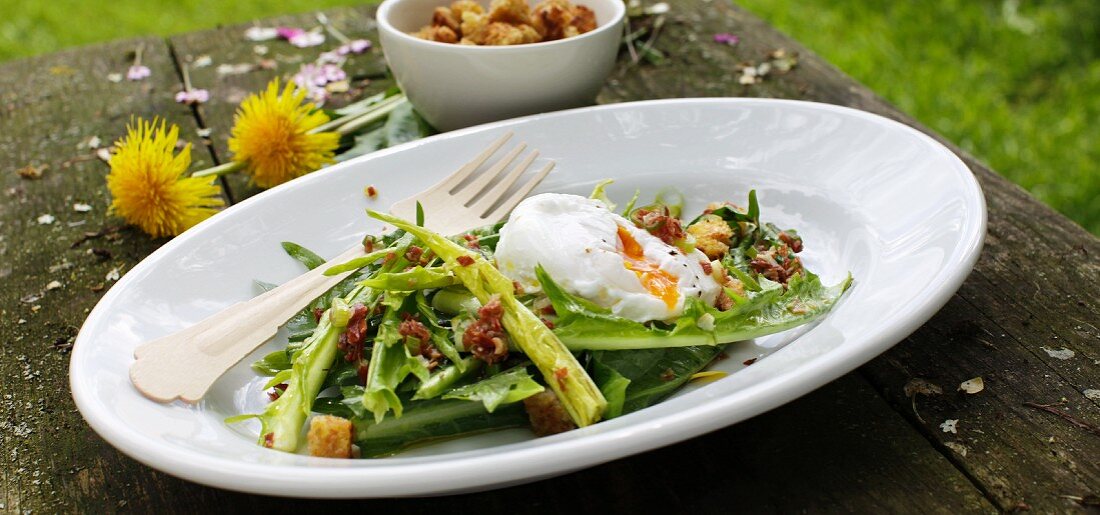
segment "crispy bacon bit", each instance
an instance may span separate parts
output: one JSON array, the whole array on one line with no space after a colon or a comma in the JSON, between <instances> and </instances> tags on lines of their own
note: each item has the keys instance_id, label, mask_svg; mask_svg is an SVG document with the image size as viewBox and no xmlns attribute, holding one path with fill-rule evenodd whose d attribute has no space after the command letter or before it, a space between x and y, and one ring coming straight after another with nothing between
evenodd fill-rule
<instances>
[{"instance_id":1,"label":"crispy bacon bit","mask_svg":"<svg viewBox=\"0 0 1100 515\"><path fill-rule=\"evenodd\" d=\"M392 252L388 252L383 259L383 262L386 264L393 262L396 258L397 257L396 253Z\"/></svg>"},{"instance_id":2,"label":"crispy bacon bit","mask_svg":"<svg viewBox=\"0 0 1100 515\"><path fill-rule=\"evenodd\" d=\"M430 341L422 341L418 350L420 356L422 356L428 360L426 367L429 371L433 370L439 366L444 356Z\"/></svg>"},{"instance_id":3,"label":"crispy bacon bit","mask_svg":"<svg viewBox=\"0 0 1100 515\"><path fill-rule=\"evenodd\" d=\"M524 290L521 284L517 281L513 281L512 283L514 292L518 295L522 295L524 292Z\"/></svg>"},{"instance_id":4,"label":"crispy bacon bit","mask_svg":"<svg viewBox=\"0 0 1100 515\"><path fill-rule=\"evenodd\" d=\"M473 249L480 249L479 237L470 233L463 235L463 237L466 242L466 247Z\"/></svg>"},{"instance_id":5,"label":"crispy bacon bit","mask_svg":"<svg viewBox=\"0 0 1100 515\"><path fill-rule=\"evenodd\" d=\"M284 393L288 386L288 383L282 383L273 387L273 389L267 393L271 402L276 400Z\"/></svg>"},{"instance_id":6,"label":"crispy bacon bit","mask_svg":"<svg viewBox=\"0 0 1100 515\"><path fill-rule=\"evenodd\" d=\"M749 262L750 268L770 280L786 285L790 278L802 272L802 264L800 258L792 254L791 249L787 244L780 244L758 253L756 257Z\"/></svg>"},{"instance_id":7,"label":"crispy bacon bit","mask_svg":"<svg viewBox=\"0 0 1100 515\"><path fill-rule=\"evenodd\" d=\"M274 434L275 433L271 432L264 435L263 446L268 448L272 448L274 443Z\"/></svg>"},{"instance_id":8,"label":"crispy bacon bit","mask_svg":"<svg viewBox=\"0 0 1100 515\"><path fill-rule=\"evenodd\" d=\"M405 259L414 264L419 262L424 252L423 248L413 245L409 246L404 255Z\"/></svg>"},{"instance_id":9,"label":"crispy bacon bit","mask_svg":"<svg viewBox=\"0 0 1100 515\"><path fill-rule=\"evenodd\" d=\"M319 322L322 316L323 316L324 310L323 308L318 307L313 309L312 313L316 322L320 323Z\"/></svg>"},{"instance_id":10,"label":"crispy bacon bit","mask_svg":"<svg viewBox=\"0 0 1100 515\"><path fill-rule=\"evenodd\" d=\"M533 432L539 436L546 436L571 430L576 427L568 413L553 391L544 391L535 395L528 397L523 401L530 420Z\"/></svg>"},{"instance_id":11,"label":"crispy bacon bit","mask_svg":"<svg viewBox=\"0 0 1100 515\"><path fill-rule=\"evenodd\" d=\"M407 338L411 337L416 339L421 342L429 341L431 336L426 326L410 314L406 313L402 315L404 319L399 325L398 332L401 336Z\"/></svg>"},{"instance_id":12,"label":"crispy bacon bit","mask_svg":"<svg viewBox=\"0 0 1100 515\"><path fill-rule=\"evenodd\" d=\"M554 329L555 325L553 322L545 318L540 318L540 319L550 330Z\"/></svg>"},{"instance_id":13,"label":"crispy bacon bit","mask_svg":"<svg viewBox=\"0 0 1100 515\"><path fill-rule=\"evenodd\" d=\"M569 374L569 370L564 367L555 370L554 375L559 387L563 392L567 390L567 385L565 381Z\"/></svg>"},{"instance_id":14,"label":"crispy bacon bit","mask_svg":"<svg viewBox=\"0 0 1100 515\"><path fill-rule=\"evenodd\" d=\"M551 315L556 315L556 312L552 304L543 307L540 311L542 314Z\"/></svg>"},{"instance_id":15,"label":"crispy bacon bit","mask_svg":"<svg viewBox=\"0 0 1100 515\"><path fill-rule=\"evenodd\" d=\"M366 320L368 312L367 308L361 303L356 303L352 308L352 312L345 330L340 336L338 342L338 349L344 353L344 359L349 362L355 363L362 360L364 348L364 343L367 332L368 325Z\"/></svg>"},{"instance_id":16,"label":"crispy bacon bit","mask_svg":"<svg viewBox=\"0 0 1100 515\"><path fill-rule=\"evenodd\" d=\"M720 311L726 311L732 308L734 303L731 297L730 298L724 289L719 291L719 293L715 301L715 307Z\"/></svg>"},{"instance_id":17,"label":"crispy bacon bit","mask_svg":"<svg viewBox=\"0 0 1100 515\"><path fill-rule=\"evenodd\" d=\"M631 220L638 226L670 245L675 245L685 239L685 233L679 219L671 215L667 206L660 206L656 209L640 208L631 213Z\"/></svg>"},{"instance_id":18,"label":"crispy bacon bit","mask_svg":"<svg viewBox=\"0 0 1100 515\"><path fill-rule=\"evenodd\" d=\"M756 362L758 358L751 358L744 361L743 360L743 365L747 366L751 365Z\"/></svg>"},{"instance_id":19,"label":"crispy bacon bit","mask_svg":"<svg viewBox=\"0 0 1100 515\"><path fill-rule=\"evenodd\" d=\"M710 262L704 260L700 260L700 264L705 274L710 275L713 273L713 267Z\"/></svg>"},{"instance_id":20,"label":"crispy bacon bit","mask_svg":"<svg viewBox=\"0 0 1100 515\"><path fill-rule=\"evenodd\" d=\"M366 193L368 197L372 198L376 197L378 193L377 189L373 185L369 185L366 189Z\"/></svg>"},{"instance_id":21,"label":"crispy bacon bit","mask_svg":"<svg viewBox=\"0 0 1100 515\"><path fill-rule=\"evenodd\" d=\"M785 232L780 232L778 235L779 240L788 246L792 252L797 253L801 252L803 249L803 243L801 237L797 236L792 236Z\"/></svg>"},{"instance_id":22,"label":"crispy bacon bit","mask_svg":"<svg viewBox=\"0 0 1100 515\"><path fill-rule=\"evenodd\" d=\"M478 319L468 326L463 336L463 346L477 358L489 363L494 363L502 361L508 357L508 348L501 321L503 313L503 308L498 297L494 296L490 301L478 310Z\"/></svg>"},{"instance_id":23,"label":"crispy bacon bit","mask_svg":"<svg viewBox=\"0 0 1100 515\"><path fill-rule=\"evenodd\" d=\"M461 255L456 258L456 261L462 266L469 266L475 263L472 257L465 255Z\"/></svg>"},{"instance_id":24,"label":"crispy bacon bit","mask_svg":"<svg viewBox=\"0 0 1100 515\"><path fill-rule=\"evenodd\" d=\"M398 332L402 337L409 338L415 338L419 343L414 351L416 355L422 356L428 360L427 368L431 370L437 367L440 363L443 357L442 353L434 346L431 340L431 334L425 325L412 315L407 313L402 315L404 319L399 326Z\"/></svg>"}]
</instances>

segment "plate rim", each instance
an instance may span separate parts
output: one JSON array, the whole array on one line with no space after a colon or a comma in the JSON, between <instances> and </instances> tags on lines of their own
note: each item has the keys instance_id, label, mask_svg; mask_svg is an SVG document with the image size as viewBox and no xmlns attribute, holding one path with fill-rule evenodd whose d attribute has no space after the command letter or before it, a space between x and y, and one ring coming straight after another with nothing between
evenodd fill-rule
<instances>
[{"instance_id":1,"label":"plate rim","mask_svg":"<svg viewBox=\"0 0 1100 515\"><path fill-rule=\"evenodd\" d=\"M814 101L733 97L704 97L649 100L598 105L503 120L440 134L364 155L332 166L332 172L393 153L409 151L422 145L491 129L592 112L678 104L739 104L792 105L840 113L907 132L939 151L951 165L950 170L969 188L959 193L977 208L975 220L968 220L960 234L958 257L949 256L947 275L908 316L870 338L857 348L822 356L838 362L815 374L799 374L784 383L781 403L755 394L730 416L721 397L671 416L564 440L482 456L455 457L431 464L433 476L472 467L492 467L503 473L491 481L471 481L451 473L449 486L439 488L408 481L400 493L383 492L386 488L368 484L382 470L391 480L384 483L391 484L422 474L424 463L378 459L369 466L328 466L311 468L309 474L295 477L282 474L303 469L296 465L257 463L213 456L168 445L121 423L116 418L95 409L93 395L83 387L86 371L73 366L89 344L86 330L115 300L117 296L165 254L195 238L215 217L207 219L149 254L109 289L89 313L77 335L69 362L69 387L76 406L89 426L112 446L141 463L174 476L210 486L244 492L287 497L328 498L355 498L436 495L487 489L550 477L687 440L782 406L855 369L904 339L942 308L966 279L981 253L986 233L988 211L980 182L963 160L940 142L920 130L890 118L857 109ZM330 174L313 173L260 193L228 208L226 212L261 201L273 193L323 179ZM655 434L636 430L640 426L657 422L669 429ZM772 383L769 379L745 387L742 391L754 392ZM843 359L857 350L870 356L864 359ZM632 433L608 446L601 445L623 432ZM539 457L540 467L525 466L529 457ZM324 464L331 465L331 460L308 458ZM710 417L697 416L698 411L705 411ZM586 457L578 461L574 456L581 453Z\"/></svg>"}]
</instances>

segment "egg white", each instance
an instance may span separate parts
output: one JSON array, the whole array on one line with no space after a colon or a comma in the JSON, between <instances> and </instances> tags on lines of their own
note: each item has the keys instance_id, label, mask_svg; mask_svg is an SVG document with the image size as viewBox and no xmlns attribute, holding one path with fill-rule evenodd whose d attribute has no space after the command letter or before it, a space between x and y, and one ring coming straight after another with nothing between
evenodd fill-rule
<instances>
[{"instance_id":1,"label":"egg white","mask_svg":"<svg viewBox=\"0 0 1100 515\"><path fill-rule=\"evenodd\" d=\"M575 195L548 193L529 197L517 206L502 229L495 255L499 269L527 292L541 291L535 273L535 265L541 265L555 282L568 292L610 309L614 314L640 322L655 320L670 321L680 316L688 298L697 297L712 305L720 290L718 283L703 271L701 262L710 261L697 249L687 253L664 242L611 211L600 201ZM646 289L637 275L626 267L623 247L618 235L618 227L624 227L643 249L644 260L675 277L678 294L675 306L671 307Z\"/></svg>"}]
</instances>

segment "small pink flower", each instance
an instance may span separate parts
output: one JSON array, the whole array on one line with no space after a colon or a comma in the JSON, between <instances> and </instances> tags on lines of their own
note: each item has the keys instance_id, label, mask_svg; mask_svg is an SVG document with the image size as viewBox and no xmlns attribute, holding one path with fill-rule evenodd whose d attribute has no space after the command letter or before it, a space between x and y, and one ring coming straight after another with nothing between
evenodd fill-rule
<instances>
[{"instance_id":1,"label":"small pink flower","mask_svg":"<svg viewBox=\"0 0 1100 515\"><path fill-rule=\"evenodd\" d=\"M175 102L191 105L199 104L207 102L209 99L209 92L205 89L192 89L178 92L175 97Z\"/></svg>"},{"instance_id":2,"label":"small pink flower","mask_svg":"<svg viewBox=\"0 0 1100 515\"><path fill-rule=\"evenodd\" d=\"M126 78L131 81L139 81L151 75L151 70L147 67L143 65L133 65L127 70Z\"/></svg>"},{"instance_id":3,"label":"small pink flower","mask_svg":"<svg viewBox=\"0 0 1100 515\"><path fill-rule=\"evenodd\" d=\"M346 72L336 64L326 64L320 65L308 63L301 66L300 70L292 79L296 84L305 89L311 100L320 105L330 98L330 94L325 85L335 82L339 82L348 78Z\"/></svg>"},{"instance_id":4,"label":"small pink flower","mask_svg":"<svg viewBox=\"0 0 1100 515\"><path fill-rule=\"evenodd\" d=\"M346 72L338 66L334 64L326 64L322 66L322 72L327 82L338 82L347 78Z\"/></svg>"},{"instance_id":5,"label":"small pink flower","mask_svg":"<svg viewBox=\"0 0 1100 515\"><path fill-rule=\"evenodd\" d=\"M372 44L371 41L363 39L357 39L340 46L336 51L339 55L360 54L371 48Z\"/></svg>"},{"instance_id":6,"label":"small pink flower","mask_svg":"<svg viewBox=\"0 0 1100 515\"><path fill-rule=\"evenodd\" d=\"M713 38L716 43L729 45L732 46L738 44L740 40L738 36L728 33L718 33L713 36Z\"/></svg>"},{"instance_id":7,"label":"small pink flower","mask_svg":"<svg viewBox=\"0 0 1100 515\"><path fill-rule=\"evenodd\" d=\"M325 40L325 36L318 32L306 32L306 33L289 38L288 41L294 46L301 48L314 47L323 44Z\"/></svg>"},{"instance_id":8,"label":"small pink flower","mask_svg":"<svg viewBox=\"0 0 1100 515\"><path fill-rule=\"evenodd\" d=\"M302 29L293 27L277 27L276 32L278 37L286 40L296 47L302 48L316 46L322 44L326 38L322 33L315 31L306 31Z\"/></svg>"},{"instance_id":9,"label":"small pink flower","mask_svg":"<svg viewBox=\"0 0 1100 515\"><path fill-rule=\"evenodd\" d=\"M305 33L303 29L291 27L276 27L275 32L277 37L282 39L289 40L294 37L299 36Z\"/></svg>"}]
</instances>

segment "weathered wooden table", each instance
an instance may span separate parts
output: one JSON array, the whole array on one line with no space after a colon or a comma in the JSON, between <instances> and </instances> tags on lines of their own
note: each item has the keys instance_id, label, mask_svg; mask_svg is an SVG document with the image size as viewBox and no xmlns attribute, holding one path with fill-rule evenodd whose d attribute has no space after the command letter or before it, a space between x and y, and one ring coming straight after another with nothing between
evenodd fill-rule
<instances>
[{"instance_id":1,"label":"weathered wooden table","mask_svg":"<svg viewBox=\"0 0 1100 515\"><path fill-rule=\"evenodd\" d=\"M1024 510L1067 512L1095 510L1100 498L1100 241L950 144L982 183L989 207L989 234L976 270L941 312L898 346L852 373L782 408L713 434L562 477L496 491L445 498L357 501L330 504L244 495L195 485L144 467L105 444L82 420L71 401L67 379L68 349L85 316L103 292L109 271L128 269L161 244L106 217L105 167L86 144L93 135L108 143L119 137L130 115L167 117L195 146L196 168L226 160L226 138L236 103L277 74L291 74L315 49L299 50L274 41L264 58L243 37L243 26L164 38L145 38L85 48L0 65L0 409L0 512L101 512L288 511L306 507L424 513L607 510L638 512L737 511L982 512ZM691 96L760 96L805 99L856 107L915 125L919 124L796 43L745 12L722 1L684 0L677 2L657 46L670 54L664 65L632 65L625 57L600 96L600 102ZM800 54L800 64L788 74L770 74L760 84L740 85L736 68L741 61L759 61L776 48ZM351 62L356 95L378 91L389 85L378 49ZM182 65L207 54L215 65L191 68L191 82L212 92L212 101L196 109L174 103ZM333 24L351 35L374 39L370 7L327 12ZM124 73L139 45L153 76L141 82L109 82L108 73ZM255 63L270 58L276 68L220 74L218 64ZM942 387L943 394L910 397L905 386L918 378ZM226 182L225 195L235 201L254 193L241 179ZM986 390L972 396L955 391L960 381L983 376ZM739 34L742 43L732 48L711 41L718 32ZM314 26L311 15L284 17L268 23ZM944 419L958 419L957 434L940 430ZM93 205L90 213L74 212L74 202ZM23 178L20 171L42 171L38 180ZM57 220L42 224L44 213Z\"/></svg>"}]
</instances>

